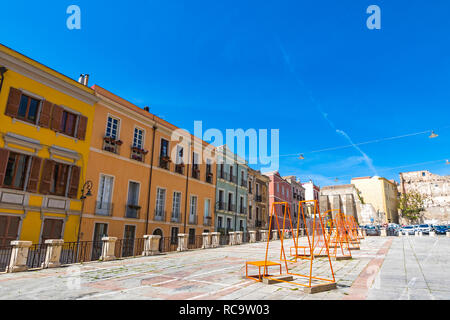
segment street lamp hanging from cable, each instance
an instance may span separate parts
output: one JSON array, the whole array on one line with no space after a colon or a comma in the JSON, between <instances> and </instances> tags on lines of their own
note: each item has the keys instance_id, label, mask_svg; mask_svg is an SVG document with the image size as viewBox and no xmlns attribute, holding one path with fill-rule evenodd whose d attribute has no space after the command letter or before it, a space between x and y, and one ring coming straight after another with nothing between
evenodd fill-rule
<instances>
[{"instance_id":1,"label":"street lamp hanging from cable","mask_svg":"<svg viewBox=\"0 0 450 320\"><path fill-rule=\"evenodd\" d=\"M434 138L438 137L438 134L437 134L432 130L430 135L429 138Z\"/></svg>"},{"instance_id":2,"label":"street lamp hanging from cable","mask_svg":"<svg viewBox=\"0 0 450 320\"><path fill-rule=\"evenodd\" d=\"M299 157L300 160L304 160L305 159L303 154L302 153Z\"/></svg>"}]
</instances>

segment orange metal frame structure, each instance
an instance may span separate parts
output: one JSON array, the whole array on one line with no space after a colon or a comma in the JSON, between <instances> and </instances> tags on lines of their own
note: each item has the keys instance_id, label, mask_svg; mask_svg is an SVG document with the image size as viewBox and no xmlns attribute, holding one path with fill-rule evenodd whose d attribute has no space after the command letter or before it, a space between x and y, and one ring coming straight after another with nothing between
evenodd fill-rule
<instances>
[{"instance_id":1,"label":"orange metal frame structure","mask_svg":"<svg viewBox=\"0 0 450 320\"><path fill-rule=\"evenodd\" d=\"M280 251L280 261L284 263L287 275L296 276L307 279L307 283L302 283L278 279L268 274L268 267L280 265L280 276L282 273L281 264L277 262L268 261L268 256L270 240L268 236L264 261L252 261L246 262L246 277L258 281L264 278L280 282L284 282L305 287L310 288L326 283L335 283L335 278L332 266L327 243L325 236L325 232L320 213L317 209L318 205L316 200L314 208L314 227L312 231L312 243L314 243L316 233L323 238L323 242L325 245L331 273L332 279L325 278L321 277L313 276L313 268L314 254L307 257L302 257L302 260L305 259L310 261L309 270L309 274L302 274L290 272L284 246L284 233L280 232L280 226L277 215L275 218L277 230L280 235L281 246ZM272 204L270 215L269 230L271 230L274 216L276 213L276 207L284 204L283 221L283 230L285 230L287 217L292 231L293 229L292 220L288 202L276 202ZM255 276L248 276L248 272L247 269L249 265L258 266L258 268L264 266L263 275L259 270L258 278ZM311 230L307 230L307 235L310 252L314 252L314 248L312 247L309 234ZM297 236L292 238L294 242L294 246L297 251L298 245L298 225L297 227ZM316 224L316 216L320 224L320 231L315 229ZM295 261L296 263L299 256L296 250ZM313 284L313 280L322 282L323 283ZM299 205L306 201L300 201ZM304 218L304 213L302 209L302 214ZM293 261L288 261L292 263Z\"/></svg>"},{"instance_id":2,"label":"orange metal frame structure","mask_svg":"<svg viewBox=\"0 0 450 320\"><path fill-rule=\"evenodd\" d=\"M330 214L334 211L337 211L333 220L332 216L329 220L331 224L328 234L328 244L332 251L331 256L335 258L342 257L348 258L352 258L350 250L349 229L346 221L345 216L339 209L330 209L323 214L327 215ZM338 248L340 248L340 253L338 256Z\"/></svg>"}]
</instances>

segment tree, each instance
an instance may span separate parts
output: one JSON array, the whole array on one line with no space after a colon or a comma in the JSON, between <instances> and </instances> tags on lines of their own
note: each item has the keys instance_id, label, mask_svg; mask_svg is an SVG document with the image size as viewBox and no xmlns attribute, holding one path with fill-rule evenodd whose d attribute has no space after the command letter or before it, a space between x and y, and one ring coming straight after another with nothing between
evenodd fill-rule
<instances>
[{"instance_id":1,"label":"tree","mask_svg":"<svg viewBox=\"0 0 450 320\"><path fill-rule=\"evenodd\" d=\"M399 204L399 208L401 212L402 217L407 218L410 222L414 222L420 218L423 211L425 211L424 204L427 198L428 197L416 191L409 191L411 192L401 194Z\"/></svg>"}]
</instances>

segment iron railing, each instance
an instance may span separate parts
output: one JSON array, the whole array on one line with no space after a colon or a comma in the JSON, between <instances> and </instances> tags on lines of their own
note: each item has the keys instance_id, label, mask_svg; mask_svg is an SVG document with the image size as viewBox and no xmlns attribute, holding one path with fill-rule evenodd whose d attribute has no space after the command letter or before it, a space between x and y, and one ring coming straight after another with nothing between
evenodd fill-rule
<instances>
[{"instance_id":1,"label":"iron railing","mask_svg":"<svg viewBox=\"0 0 450 320\"><path fill-rule=\"evenodd\" d=\"M205 218L204 216L204 221L203 225L206 226L211 226L212 224L212 217L208 216L206 216Z\"/></svg>"},{"instance_id":2,"label":"iron railing","mask_svg":"<svg viewBox=\"0 0 450 320\"><path fill-rule=\"evenodd\" d=\"M160 156L159 167L167 170L170 170L170 162L171 162L169 157L165 156Z\"/></svg>"},{"instance_id":3,"label":"iron railing","mask_svg":"<svg viewBox=\"0 0 450 320\"><path fill-rule=\"evenodd\" d=\"M185 168L184 164L176 164L175 167L175 172L179 174L184 175L184 168Z\"/></svg>"},{"instance_id":4,"label":"iron railing","mask_svg":"<svg viewBox=\"0 0 450 320\"><path fill-rule=\"evenodd\" d=\"M197 225L198 221L198 216L196 215L189 215L189 219L188 220L189 224L193 225Z\"/></svg>"},{"instance_id":5,"label":"iron railing","mask_svg":"<svg viewBox=\"0 0 450 320\"><path fill-rule=\"evenodd\" d=\"M103 242L101 241L81 241L79 242L68 242L63 244L61 253L60 262L62 265L93 261L97 261L101 257Z\"/></svg>"},{"instance_id":6,"label":"iron railing","mask_svg":"<svg viewBox=\"0 0 450 320\"><path fill-rule=\"evenodd\" d=\"M127 238L123 239L118 239L115 244L115 257L118 258L132 257L141 256L144 250L144 245L145 239L143 238L139 238L135 239L131 238Z\"/></svg>"},{"instance_id":7,"label":"iron railing","mask_svg":"<svg viewBox=\"0 0 450 320\"><path fill-rule=\"evenodd\" d=\"M141 207L139 205L131 204L127 204L125 208L125 218L138 219L139 219Z\"/></svg>"},{"instance_id":8,"label":"iron railing","mask_svg":"<svg viewBox=\"0 0 450 320\"><path fill-rule=\"evenodd\" d=\"M171 217L171 222L178 223L181 221L181 213L179 212L172 212Z\"/></svg>"},{"instance_id":9,"label":"iron railing","mask_svg":"<svg viewBox=\"0 0 450 320\"><path fill-rule=\"evenodd\" d=\"M160 240L160 252L165 253L169 252L173 252L177 250L178 246L178 237L162 237Z\"/></svg>"},{"instance_id":10,"label":"iron railing","mask_svg":"<svg viewBox=\"0 0 450 320\"><path fill-rule=\"evenodd\" d=\"M13 246L1 246L0 249L0 272L4 272L8 266L10 261L11 254L12 252Z\"/></svg>"},{"instance_id":11,"label":"iron railing","mask_svg":"<svg viewBox=\"0 0 450 320\"><path fill-rule=\"evenodd\" d=\"M36 244L32 245L29 249L27 260L27 267L30 269L40 268L44 262L45 258L46 252L48 245L48 244L43 243L45 244Z\"/></svg>"},{"instance_id":12,"label":"iron railing","mask_svg":"<svg viewBox=\"0 0 450 320\"><path fill-rule=\"evenodd\" d=\"M189 235L188 242L188 249L198 249L202 247L203 237L202 235L197 235L192 237L190 236Z\"/></svg>"},{"instance_id":13,"label":"iron railing","mask_svg":"<svg viewBox=\"0 0 450 320\"><path fill-rule=\"evenodd\" d=\"M222 247L223 246L229 245L230 237L231 236L227 233L223 233L225 234L221 234L220 237L219 243ZM230 229L229 231L231 231Z\"/></svg>"}]
</instances>

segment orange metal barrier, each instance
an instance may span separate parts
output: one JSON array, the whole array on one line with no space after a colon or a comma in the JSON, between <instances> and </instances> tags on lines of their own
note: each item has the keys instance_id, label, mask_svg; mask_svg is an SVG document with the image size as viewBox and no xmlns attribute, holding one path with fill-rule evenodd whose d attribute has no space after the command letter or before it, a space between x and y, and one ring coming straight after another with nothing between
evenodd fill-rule
<instances>
[{"instance_id":1,"label":"orange metal barrier","mask_svg":"<svg viewBox=\"0 0 450 320\"><path fill-rule=\"evenodd\" d=\"M286 230L286 221L292 230L294 230L288 202L276 202L272 204L270 215L269 230L272 230L272 222L275 225L280 235L280 262L284 262L285 274L299 277L306 279L306 283L295 282L275 278L268 274L268 266L280 266L280 275L282 275L282 267L281 263L268 260L270 239L268 236L264 261L252 261L246 262L246 277L258 281L264 279L268 279L280 282L284 282L305 287L306 288L311 288L326 284L335 284L335 278L331 262L326 233L321 215L318 209L318 203L314 199L314 212L313 223L306 226L306 235L308 242L308 246L298 246L299 230L299 224L297 224L297 231L296 236L292 237L294 244L295 252L294 261L287 259L284 247L284 234L280 230ZM320 245L318 239L325 250L328 259L331 276L331 279L321 276L313 275L313 263L315 254L314 250ZM300 261L309 260L309 274L303 274L291 272L288 263L298 263L298 258L301 258ZM259 270L258 276L248 276L247 268L250 264L259 268L264 267L263 275ZM284 206L283 214L282 229L277 215L275 218L275 223L273 221L275 215L279 206ZM300 207L307 201L300 201L299 205ZM304 212L302 208L302 213L304 221L306 221ZM303 255L299 255L299 249L303 251ZM309 253L306 252L309 248Z\"/></svg>"}]
</instances>

